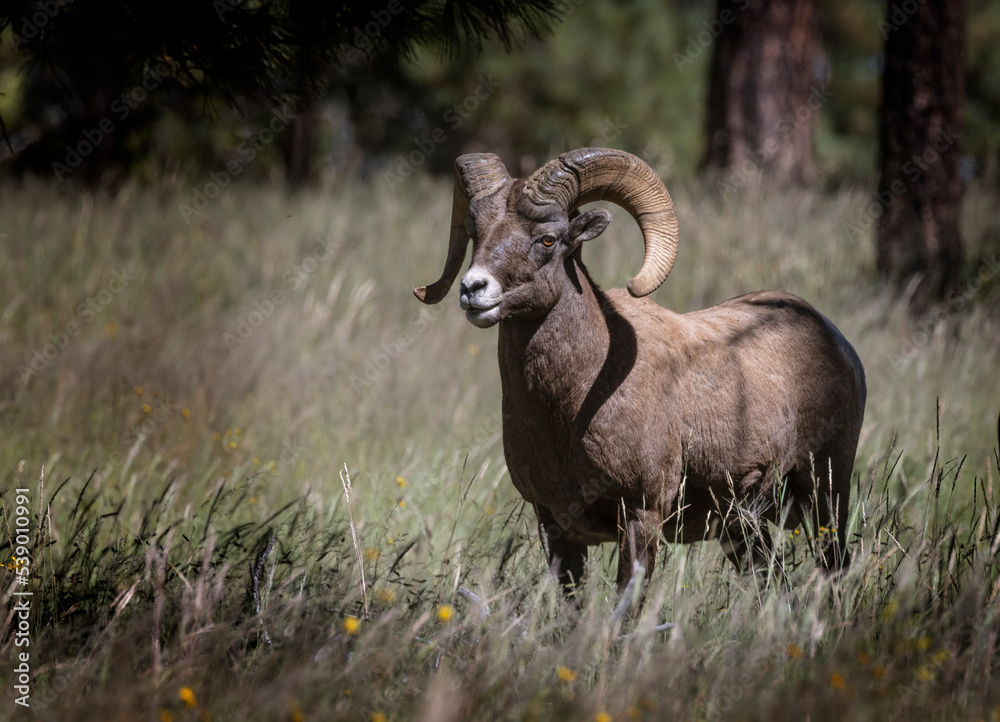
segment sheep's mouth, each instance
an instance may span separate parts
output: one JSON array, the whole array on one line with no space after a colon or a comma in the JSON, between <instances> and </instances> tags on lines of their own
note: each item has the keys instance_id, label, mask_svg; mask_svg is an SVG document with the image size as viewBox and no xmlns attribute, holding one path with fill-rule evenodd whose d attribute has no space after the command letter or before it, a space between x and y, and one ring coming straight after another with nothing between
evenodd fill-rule
<instances>
[{"instance_id":1,"label":"sheep's mouth","mask_svg":"<svg viewBox=\"0 0 1000 722\"><path fill-rule=\"evenodd\" d=\"M480 307L469 305L466 309L466 317L472 324L480 328L487 328L494 325L500 321L500 304L498 303L489 307Z\"/></svg>"}]
</instances>

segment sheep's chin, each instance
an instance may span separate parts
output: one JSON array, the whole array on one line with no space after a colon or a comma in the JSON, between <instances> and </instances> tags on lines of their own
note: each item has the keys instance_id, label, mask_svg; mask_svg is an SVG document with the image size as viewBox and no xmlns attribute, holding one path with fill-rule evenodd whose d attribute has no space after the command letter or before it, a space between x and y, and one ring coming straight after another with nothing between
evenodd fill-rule
<instances>
[{"instance_id":1,"label":"sheep's chin","mask_svg":"<svg viewBox=\"0 0 1000 722\"><path fill-rule=\"evenodd\" d=\"M466 318L475 326L481 328L488 328L496 324L500 321L500 304L487 309L470 308L466 310Z\"/></svg>"}]
</instances>

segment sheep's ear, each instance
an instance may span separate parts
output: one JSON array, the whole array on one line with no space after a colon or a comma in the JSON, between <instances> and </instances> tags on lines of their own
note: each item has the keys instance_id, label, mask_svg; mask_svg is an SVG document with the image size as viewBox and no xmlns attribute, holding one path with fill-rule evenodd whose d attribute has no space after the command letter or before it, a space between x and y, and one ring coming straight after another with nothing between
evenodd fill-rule
<instances>
[{"instance_id":1,"label":"sheep's ear","mask_svg":"<svg viewBox=\"0 0 1000 722\"><path fill-rule=\"evenodd\" d=\"M610 212L601 208L594 208L578 215L570 221L566 241L571 250L575 250L582 242L592 240L604 232L611 220Z\"/></svg>"}]
</instances>

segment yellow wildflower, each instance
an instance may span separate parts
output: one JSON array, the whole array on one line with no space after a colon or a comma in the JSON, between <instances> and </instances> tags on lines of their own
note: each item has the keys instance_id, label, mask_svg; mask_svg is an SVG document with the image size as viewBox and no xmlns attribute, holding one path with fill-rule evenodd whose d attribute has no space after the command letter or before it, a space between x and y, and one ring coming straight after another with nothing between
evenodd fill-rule
<instances>
[{"instance_id":1,"label":"yellow wildflower","mask_svg":"<svg viewBox=\"0 0 1000 722\"><path fill-rule=\"evenodd\" d=\"M631 720L638 720L641 715L639 708L631 704L626 711L627 717Z\"/></svg>"},{"instance_id":2,"label":"yellow wildflower","mask_svg":"<svg viewBox=\"0 0 1000 722\"><path fill-rule=\"evenodd\" d=\"M400 508L405 508L406 504L405 500L401 498L397 501L397 506Z\"/></svg>"},{"instance_id":3,"label":"yellow wildflower","mask_svg":"<svg viewBox=\"0 0 1000 722\"><path fill-rule=\"evenodd\" d=\"M237 442L233 441L232 440L229 444L229 447L232 449L236 449L238 445Z\"/></svg>"},{"instance_id":4,"label":"yellow wildflower","mask_svg":"<svg viewBox=\"0 0 1000 722\"><path fill-rule=\"evenodd\" d=\"M844 678L840 673L836 672L830 675L830 684L833 688L838 690L843 689L845 685Z\"/></svg>"},{"instance_id":5,"label":"yellow wildflower","mask_svg":"<svg viewBox=\"0 0 1000 722\"><path fill-rule=\"evenodd\" d=\"M570 668L561 665L557 670L557 676L563 681L569 683L574 681L577 677L577 672Z\"/></svg>"},{"instance_id":6,"label":"yellow wildflower","mask_svg":"<svg viewBox=\"0 0 1000 722\"><path fill-rule=\"evenodd\" d=\"M917 650L922 652L927 650L931 644L931 638L924 636L919 638L915 641L914 645Z\"/></svg>"},{"instance_id":7,"label":"yellow wildflower","mask_svg":"<svg viewBox=\"0 0 1000 722\"><path fill-rule=\"evenodd\" d=\"M936 666L939 666L945 662L950 656L949 652L945 649L940 649L932 655L931 660Z\"/></svg>"},{"instance_id":8,"label":"yellow wildflower","mask_svg":"<svg viewBox=\"0 0 1000 722\"><path fill-rule=\"evenodd\" d=\"M254 466L258 466L259 464L260 463L258 458L257 457L253 457L252 459L252 463Z\"/></svg>"},{"instance_id":9,"label":"yellow wildflower","mask_svg":"<svg viewBox=\"0 0 1000 722\"><path fill-rule=\"evenodd\" d=\"M873 676L877 679L881 679L885 677L886 671L885 667L880 665L876 665L872 670Z\"/></svg>"},{"instance_id":10,"label":"yellow wildflower","mask_svg":"<svg viewBox=\"0 0 1000 722\"><path fill-rule=\"evenodd\" d=\"M350 635L355 635L359 631L361 624L360 620L357 617L349 616L345 618L343 623L345 631Z\"/></svg>"},{"instance_id":11,"label":"yellow wildflower","mask_svg":"<svg viewBox=\"0 0 1000 722\"><path fill-rule=\"evenodd\" d=\"M147 414L151 412L152 409L150 404L143 404L142 407L142 411Z\"/></svg>"},{"instance_id":12,"label":"yellow wildflower","mask_svg":"<svg viewBox=\"0 0 1000 722\"><path fill-rule=\"evenodd\" d=\"M179 697L189 709L195 709L197 706L197 701L193 690L187 686L182 686L179 690Z\"/></svg>"},{"instance_id":13,"label":"yellow wildflower","mask_svg":"<svg viewBox=\"0 0 1000 722\"><path fill-rule=\"evenodd\" d=\"M405 489L407 484L406 479L402 476L398 476L396 480L397 485L401 489Z\"/></svg>"},{"instance_id":14,"label":"yellow wildflower","mask_svg":"<svg viewBox=\"0 0 1000 722\"><path fill-rule=\"evenodd\" d=\"M610 714L602 711L597 713L594 718L594 722L611 722L612 718Z\"/></svg>"},{"instance_id":15,"label":"yellow wildflower","mask_svg":"<svg viewBox=\"0 0 1000 722\"><path fill-rule=\"evenodd\" d=\"M372 713L371 718L370 717L371 722L387 722L387 717L382 713L377 711Z\"/></svg>"},{"instance_id":16,"label":"yellow wildflower","mask_svg":"<svg viewBox=\"0 0 1000 722\"><path fill-rule=\"evenodd\" d=\"M296 709L291 713L291 718L292 722L304 722L304 716L300 709Z\"/></svg>"},{"instance_id":17,"label":"yellow wildflower","mask_svg":"<svg viewBox=\"0 0 1000 722\"><path fill-rule=\"evenodd\" d=\"M794 644L788 644L786 647L786 652L791 659L796 660L800 659L803 655L803 651L798 645Z\"/></svg>"},{"instance_id":18,"label":"yellow wildflower","mask_svg":"<svg viewBox=\"0 0 1000 722\"><path fill-rule=\"evenodd\" d=\"M191 411L187 408L184 408L181 413L185 421L189 420Z\"/></svg>"},{"instance_id":19,"label":"yellow wildflower","mask_svg":"<svg viewBox=\"0 0 1000 722\"><path fill-rule=\"evenodd\" d=\"M442 622L449 622L452 618L454 614L454 608L449 605L440 605L437 610L437 615L438 619Z\"/></svg>"},{"instance_id":20,"label":"yellow wildflower","mask_svg":"<svg viewBox=\"0 0 1000 722\"><path fill-rule=\"evenodd\" d=\"M373 547L369 547L365 549L365 558L369 561L374 561L378 559L380 555L379 550Z\"/></svg>"},{"instance_id":21,"label":"yellow wildflower","mask_svg":"<svg viewBox=\"0 0 1000 722\"><path fill-rule=\"evenodd\" d=\"M110 337L114 337L117 333L118 328L116 322L110 321L104 325L103 330L105 336Z\"/></svg>"},{"instance_id":22,"label":"yellow wildflower","mask_svg":"<svg viewBox=\"0 0 1000 722\"><path fill-rule=\"evenodd\" d=\"M925 665L917 669L916 673L916 677L920 680L926 682L930 682L934 677L933 670L929 665Z\"/></svg>"},{"instance_id":23,"label":"yellow wildflower","mask_svg":"<svg viewBox=\"0 0 1000 722\"><path fill-rule=\"evenodd\" d=\"M143 393L143 387L139 386L134 386L134 391L137 396L141 396Z\"/></svg>"},{"instance_id":24,"label":"yellow wildflower","mask_svg":"<svg viewBox=\"0 0 1000 722\"><path fill-rule=\"evenodd\" d=\"M159 716L160 722L173 722L173 718L171 713L167 709L161 708L159 711Z\"/></svg>"}]
</instances>

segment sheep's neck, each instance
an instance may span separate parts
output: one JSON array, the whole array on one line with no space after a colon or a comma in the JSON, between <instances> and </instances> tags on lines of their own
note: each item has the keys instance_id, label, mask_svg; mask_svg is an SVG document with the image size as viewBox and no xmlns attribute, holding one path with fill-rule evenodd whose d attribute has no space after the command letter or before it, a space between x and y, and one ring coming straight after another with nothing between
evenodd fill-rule
<instances>
[{"instance_id":1,"label":"sheep's neck","mask_svg":"<svg viewBox=\"0 0 1000 722\"><path fill-rule=\"evenodd\" d=\"M603 294L590 279L581 261L573 259L578 285L566 277L565 286L556 305L544 316L533 319L506 319L500 324L499 361L505 404L505 414L531 414L533 418L546 418L555 423L570 423L578 417L589 391L601 372L607 361L610 335L609 322L618 322L621 318L607 312L610 306Z\"/></svg>"}]
</instances>

